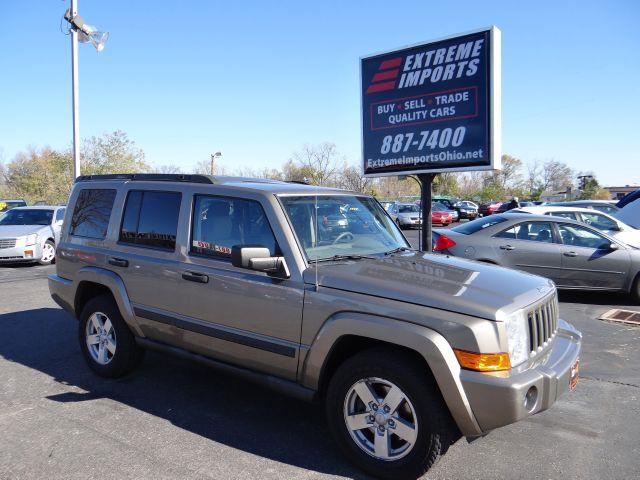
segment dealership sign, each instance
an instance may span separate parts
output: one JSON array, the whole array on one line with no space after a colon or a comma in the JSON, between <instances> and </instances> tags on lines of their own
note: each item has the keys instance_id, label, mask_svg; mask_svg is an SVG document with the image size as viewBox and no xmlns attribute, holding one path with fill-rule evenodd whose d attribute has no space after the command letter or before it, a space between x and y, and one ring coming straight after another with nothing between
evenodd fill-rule
<instances>
[{"instance_id":1,"label":"dealership sign","mask_svg":"<svg viewBox=\"0 0 640 480\"><path fill-rule=\"evenodd\" d=\"M367 176L397 175L456 171L500 169L500 31L495 27L361 58L362 138L364 171Z\"/></svg>"}]
</instances>

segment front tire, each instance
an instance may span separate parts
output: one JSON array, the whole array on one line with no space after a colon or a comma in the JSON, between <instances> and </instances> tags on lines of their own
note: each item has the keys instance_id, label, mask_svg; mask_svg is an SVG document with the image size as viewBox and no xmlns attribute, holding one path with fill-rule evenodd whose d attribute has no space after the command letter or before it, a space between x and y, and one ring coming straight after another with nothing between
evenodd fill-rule
<instances>
[{"instance_id":1,"label":"front tire","mask_svg":"<svg viewBox=\"0 0 640 480\"><path fill-rule=\"evenodd\" d=\"M79 341L82 352L89 367L98 375L108 378L117 378L127 375L139 364L145 351L137 345L133 334L122 317L116 304L110 295L100 295L89 300L82 311L79 323Z\"/></svg>"},{"instance_id":2,"label":"front tire","mask_svg":"<svg viewBox=\"0 0 640 480\"><path fill-rule=\"evenodd\" d=\"M38 262L41 265L49 265L55 262L55 257L56 253L55 244L52 240L47 240L44 244L42 248L42 255Z\"/></svg>"},{"instance_id":3,"label":"front tire","mask_svg":"<svg viewBox=\"0 0 640 480\"><path fill-rule=\"evenodd\" d=\"M374 348L358 354L344 362L338 369L330 381L327 393L326 407L329 426L335 439L346 456L361 469L373 476L385 479L416 479L429 470L446 451L455 437L457 430L436 386L422 365L403 352L387 348Z\"/></svg>"},{"instance_id":4,"label":"front tire","mask_svg":"<svg viewBox=\"0 0 640 480\"><path fill-rule=\"evenodd\" d=\"M638 274L635 279L630 294L631 292L631 297L633 302L637 304L640 304L640 274Z\"/></svg>"}]
</instances>

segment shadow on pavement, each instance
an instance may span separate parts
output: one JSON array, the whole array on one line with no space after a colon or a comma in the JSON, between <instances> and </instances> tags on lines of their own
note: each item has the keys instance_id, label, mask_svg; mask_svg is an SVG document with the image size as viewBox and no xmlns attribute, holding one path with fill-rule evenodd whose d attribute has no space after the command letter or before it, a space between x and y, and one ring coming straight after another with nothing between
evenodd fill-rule
<instances>
[{"instance_id":1,"label":"shadow on pavement","mask_svg":"<svg viewBox=\"0 0 640 480\"><path fill-rule=\"evenodd\" d=\"M103 379L94 375L84 363L77 341L77 322L61 309L42 308L0 315L0 356L44 373L61 383L82 388L86 393L69 392L46 397L53 402L80 402L101 398L108 398L166 420L178 427L214 441L257 455L299 467L325 473L356 478L367 478L351 466L336 448L325 424L323 407L291 399L263 388L174 357L148 352L140 367L126 378L115 380Z\"/></svg>"},{"instance_id":2,"label":"shadow on pavement","mask_svg":"<svg viewBox=\"0 0 640 480\"><path fill-rule=\"evenodd\" d=\"M634 303L630 295L622 293L612 292L584 291L564 290L559 290L559 298L560 302L587 304L588 305L599 305L617 307L630 307L631 309L640 310L640 306Z\"/></svg>"}]
</instances>

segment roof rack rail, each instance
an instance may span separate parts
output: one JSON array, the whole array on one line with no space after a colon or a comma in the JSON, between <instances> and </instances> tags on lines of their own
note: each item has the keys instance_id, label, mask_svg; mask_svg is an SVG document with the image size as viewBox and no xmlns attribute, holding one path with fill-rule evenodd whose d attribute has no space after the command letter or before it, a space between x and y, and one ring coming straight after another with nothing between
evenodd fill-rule
<instances>
[{"instance_id":1,"label":"roof rack rail","mask_svg":"<svg viewBox=\"0 0 640 480\"><path fill-rule=\"evenodd\" d=\"M286 180L285 183L297 184L304 185L309 185L311 184L307 181L303 180Z\"/></svg>"},{"instance_id":2,"label":"roof rack rail","mask_svg":"<svg viewBox=\"0 0 640 480\"><path fill-rule=\"evenodd\" d=\"M83 175L76 178L75 182L111 180L147 181L158 181L212 184L216 183L211 176L196 174L104 174L102 175Z\"/></svg>"}]
</instances>

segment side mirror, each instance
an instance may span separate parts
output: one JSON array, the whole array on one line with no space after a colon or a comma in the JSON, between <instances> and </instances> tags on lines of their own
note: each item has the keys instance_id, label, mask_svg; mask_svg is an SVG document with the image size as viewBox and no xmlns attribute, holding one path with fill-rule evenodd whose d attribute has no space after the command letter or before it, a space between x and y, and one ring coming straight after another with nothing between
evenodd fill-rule
<instances>
[{"instance_id":1,"label":"side mirror","mask_svg":"<svg viewBox=\"0 0 640 480\"><path fill-rule=\"evenodd\" d=\"M284 257L272 257L268 248L257 245L236 245L232 247L231 256L231 261L233 266L250 270L264 272L270 275L285 278L290 278L290 273Z\"/></svg>"},{"instance_id":2,"label":"side mirror","mask_svg":"<svg viewBox=\"0 0 640 480\"><path fill-rule=\"evenodd\" d=\"M619 245L615 243L611 243L608 247L608 250L613 251L619 250Z\"/></svg>"}]
</instances>

